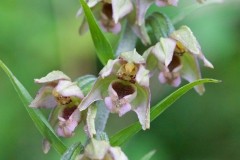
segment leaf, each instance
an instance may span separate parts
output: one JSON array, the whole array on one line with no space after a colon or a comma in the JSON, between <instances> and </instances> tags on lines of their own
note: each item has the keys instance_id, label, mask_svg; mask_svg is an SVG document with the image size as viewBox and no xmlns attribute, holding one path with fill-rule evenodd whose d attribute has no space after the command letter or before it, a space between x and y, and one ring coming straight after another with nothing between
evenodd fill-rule
<instances>
[{"instance_id":1,"label":"leaf","mask_svg":"<svg viewBox=\"0 0 240 160\"><path fill-rule=\"evenodd\" d=\"M75 160L76 156L84 149L83 145L79 142L80 143L76 143L70 146L63 155L62 154L61 160Z\"/></svg>"},{"instance_id":2,"label":"leaf","mask_svg":"<svg viewBox=\"0 0 240 160\"><path fill-rule=\"evenodd\" d=\"M28 92L24 87L13 74L1 60L0 61L0 65L9 78L16 91L23 103L26 109L34 123L40 132L51 144L59 154L63 154L65 152L66 148L66 147L63 143L58 137L55 133L42 113L37 109L30 108L29 105L32 100L32 98Z\"/></svg>"},{"instance_id":3,"label":"leaf","mask_svg":"<svg viewBox=\"0 0 240 160\"><path fill-rule=\"evenodd\" d=\"M195 86L205 83L217 83L221 82L219 80L211 79L199 79L199 80L189 83L184 86L180 88L174 92L157 104L151 108L150 113L150 120L152 121L155 119L162 113L172 104L178 99ZM135 134L139 132L141 130L141 126L139 122L136 122L134 123L122 130L117 133L110 138L110 142L112 146L117 146L121 145L131 137Z\"/></svg>"},{"instance_id":4,"label":"leaf","mask_svg":"<svg viewBox=\"0 0 240 160\"><path fill-rule=\"evenodd\" d=\"M114 54L111 46L109 42L106 38L101 30L98 25L95 19L91 10L84 0L80 0L80 2L82 6L84 12L89 25L90 32L97 52L97 55L103 65L106 65L107 61L114 58Z\"/></svg>"},{"instance_id":5,"label":"leaf","mask_svg":"<svg viewBox=\"0 0 240 160\"><path fill-rule=\"evenodd\" d=\"M195 3L191 5L185 7L180 10L183 11L178 14L177 15L177 16L172 19L172 23L175 24L179 23L181 21L189 15L190 15L195 11L211 4L218 3L223 3L223 0L209 0L205 1L205 2L201 4Z\"/></svg>"},{"instance_id":6,"label":"leaf","mask_svg":"<svg viewBox=\"0 0 240 160\"><path fill-rule=\"evenodd\" d=\"M145 156L140 159L142 160L149 160L153 157L156 152L156 150L153 150L151 151L145 155L143 155Z\"/></svg>"}]
</instances>

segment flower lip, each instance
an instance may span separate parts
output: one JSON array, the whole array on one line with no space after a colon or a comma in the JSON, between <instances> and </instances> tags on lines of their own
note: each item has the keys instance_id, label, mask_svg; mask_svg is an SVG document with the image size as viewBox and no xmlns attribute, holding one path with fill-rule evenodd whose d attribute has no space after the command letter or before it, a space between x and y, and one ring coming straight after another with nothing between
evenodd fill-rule
<instances>
[{"instance_id":1,"label":"flower lip","mask_svg":"<svg viewBox=\"0 0 240 160\"><path fill-rule=\"evenodd\" d=\"M77 106L72 106L74 107L68 107L64 108L62 115L62 118L66 119L65 120L69 119L69 118L72 114L77 108Z\"/></svg>"},{"instance_id":2,"label":"flower lip","mask_svg":"<svg viewBox=\"0 0 240 160\"><path fill-rule=\"evenodd\" d=\"M180 56L174 55L173 56L172 60L168 66L168 68L170 71L171 72L176 68L181 65L181 61L179 57Z\"/></svg>"},{"instance_id":3,"label":"flower lip","mask_svg":"<svg viewBox=\"0 0 240 160\"><path fill-rule=\"evenodd\" d=\"M102 8L102 12L110 19L112 19L113 12L112 8L112 4L108 3L104 3Z\"/></svg>"},{"instance_id":4,"label":"flower lip","mask_svg":"<svg viewBox=\"0 0 240 160\"><path fill-rule=\"evenodd\" d=\"M133 87L131 85L125 84L121 82L117 82L119 81L115 82L112 84L112 87L117 94L119 99L121 99L126 96L129 95L133 94L135 91Z\"/></svg>"}]
</instances>

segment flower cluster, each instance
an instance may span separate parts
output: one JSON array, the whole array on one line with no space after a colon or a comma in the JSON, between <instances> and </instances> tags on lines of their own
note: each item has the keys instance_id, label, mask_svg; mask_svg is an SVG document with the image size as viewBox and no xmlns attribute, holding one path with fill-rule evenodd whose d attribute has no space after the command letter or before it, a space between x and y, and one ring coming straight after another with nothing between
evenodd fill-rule
<instances>
[{"instance_id":1,"label":"flower cluster","mask_svg":"<svg viewBox=\"0 0 240 160\"><path fill-rule=\"evenodd\" d=\"M166 83L176 87L180 86L181 78L191 82L201 78L200 68L198 62L200 58L206 67L213 68L213 65L206 59L196 38L188 26L183 26L176 30L173 29L166 34L162 34L157 43L151 46L141 55L137 53L136 49L121 53L116 59L110 59L100 72L98 77L87 93L83 92L79 86L78 82L72 82L70 78L60 71L52 71L44 77L35 80L35 82L42 85L34 100L31 102L30 107L35 108L45 108L52 109L49 119L50 124L52 125L58 135L62 137L70 137L74 135L74 131L82 120L85 124L84 130L89 138L84 150L77 158L77 160L99 159L100 160L127 160L126 156L119 147L111 147L108 141L99 140L93 139L98 136L95 129L96 105L96 101L103 101L107 110L112 113L116 113L121 117L131 110L135 112L143 130L150 129L150 108L151 94L149 84L149 78L158 70L158 78L160 83ZM95 15L102 29L108 32L118 33L121 29L121 19L127 19L132 29L144 44L149 44L150 40L145 25L145 16L148 9L153 3L160 7L169 5L176 6L179 0L90 0L86 2ZM88 26L85 18L80 27L80 33L85 32ZM194 88L199 94L203 94L204 90L204 85L199 85ZM46 153L49 149L49 143L46 139L44 142ZM81 7L77 14L81 15L83 11Z\"/></svg>"},{"instance_id":2,"label":"flower cluster","mask_svg":"<svg viewBox=\"0 0 240 160\"><path fill-rule=\"evenodd\" d=\"M35 82L43 85L39 91L35 99L31 102L30 107L37 108L46 108L53 109L52 114L50 114L50 122L56 130L59 136L68 137L72 136L74 130L80 121L81 119L81 115L77 107L81 101L84 96L82 92L76 83L71 82L70 78L60 71L53 71L46 76L39 79L35 79Z\"/></svg>"},{"instance_id":3,"label":"flower cluster","mask_svg":"<svg viewBox=\"0 0 240 160\"><path fill-rule=\"evenodd\" d=\"M192 32L187 26L183 26L177 30L172 32L168 38L160 38L159 42L145 51L143 56L144 56L147 62L147 68L152 71L156 68L158 68L160 72L159 75L159 81L162 83L167 83L171 85L176 87L180 85L181 81L181 76L188 81L191 82L201 78L201 75L198 63L198 58L203 60L205 66L210 67L208 68L213 68L213 66L205 57L202 52L199 44ZM196 91L200 94L204 93L204 89L203 84L195 87Z\"/></svg>"},{"instance_id":4,"label":"flower cluster","mask_svg":"<svg viewBox=\"0 0 240 160\"><path fill-rule=\"evenodd\" d=\"M122 53L117 59L113 60L109 60L106 66L100 71L100 75L89 94L83 99L78 108L82 111L86 109L89 105L98 100L102 100L103 99L107 107L111 113L118 113L120 117L125 114L131 110L135 111L141 124L143 129L146 129L150 127L150 119L149 115L150 105L149 77L149 71L145 69L145 59L141 56L135 51L126 52Z\"/></svg>"},{"instance_id":5,"label":"flower cluster","mask_svg":"<svg viewBox=\"0 0 240 160\"><path fill-rule=\"evenodd\" d=\"M92 10L102 29L107 32L118 33L120 32L121 28L121 22L119 22L123 19L127 19L132 29L145 45L150 44L150 40L145 27L145 16L148 9L152 4L155 4L160 7L171 5L172 6L177 6L179 0L126 0L91 0L87 2L88 5ZM80 26L79 32L81 34L85 33L88 28L88 25L86 19L84 18ZM77 13L77 16L79 16L83 13L82 8L80 8Z\"/></svg>"}]
</instances>

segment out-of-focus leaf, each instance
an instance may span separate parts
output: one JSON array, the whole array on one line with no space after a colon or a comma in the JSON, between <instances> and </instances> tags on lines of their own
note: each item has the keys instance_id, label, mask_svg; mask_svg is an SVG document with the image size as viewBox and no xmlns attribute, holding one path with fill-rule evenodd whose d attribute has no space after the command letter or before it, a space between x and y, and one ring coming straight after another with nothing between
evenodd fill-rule
<instances>
[{"instance_id":1,"label":"out-of-focus leaf","mask_svg":"<svg viewBox=\"0 0 240 160\"><path fill-rule=\"evenodd\" d=\"M48 140L58 153L63 154L67 148L66 147L63 143L58 137L55 133L51 126L50 126L48 122L41 112L37 109L30 108L29 106L30 102L31 104L32 98L28 92L24 87L13 74L2 61L0 61L0 65L1 67L5 72L9 78L16 91L23 103L26 109L33 121L36 126L42 135Z\"/></svg>"},{"instance_id":2,"label":"out-of-focus leaf","mask_svg":"<svg viewBox=\"0 0 240 160\"><path fill-rule=\"evenodd\" d=\"M83 145L79 142L80 143L76 143L70 146L66 151L61 158L61 160L75 160L76 156L84 149Z\"/></svg>"},{"instance_id":3,"label":"out-of-focus leaf","mask_svg":"<svg viewBox=\"0 0 240 160\"><path fill-rule=\"evenodd\" d=\"M145 156L140 159L142 160L150 160L154 155L156 151L157 150L153 150L151 151L145 155L143 155Z\"/></svg>"},{"instance_id":4,"label":"out-of-focus leaf","mask_svg":"<svg viewBox=\"0 0 240 160\"><path fill-rule=\"evenodd\" d=\"M101 30L98 25L92 13L90 8L88 6L84 0L80 0L81 4L87 20L88 22L89 27L90 31L94 44L95 47L97 52L97 55L103 65L107 65L106 64L109 59L113 59L114 57L113 51L111 46L109 42L106 38Z\"/></svg>"},{"instance_id":5,"label":"out-of-focus leaf","mask_svg":"<svg viewBox=\"0 0 240 160\"><path fill-rule=\"evenodd\" d=\"M174 92L157 104L151 108L150 115L150 120L152 121L155 119L162 113L172 104L178 99L195 86L205 83L217 83L221 82L219 80L211 79L201 79L185 85ZM111 145L116 146L117 146L121 145L131 137L137 133L141 130L141 126L139 122L136 122L134 123L122 130L117 133L110 138L110 141Z\"/></svg>"},{"instance_id":6,"label":"out-of-focus leaf","mask_svg":"<svg viewBox=\"0 0 240 160\"><path fill-rule=\"evenodd\" d=\"M172 23L175 24L181 21L193 12L203 7L207 6L211 4L217 3L221 3L224 1L222 0L208 0L206 1L201 4L195 3L189 6L187 6L183 8L182 7L182 12L178 13L180 14L177 14L176 18L175 16L173 20L172 18Z\"/></svg>"}]
</instances>

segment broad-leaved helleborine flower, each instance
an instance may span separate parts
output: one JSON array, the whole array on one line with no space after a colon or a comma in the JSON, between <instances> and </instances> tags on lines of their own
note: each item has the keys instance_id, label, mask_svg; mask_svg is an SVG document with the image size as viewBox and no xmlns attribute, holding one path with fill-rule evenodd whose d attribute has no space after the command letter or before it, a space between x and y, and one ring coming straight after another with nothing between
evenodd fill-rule
<instances>
[{"instance_id":1,"label":"broad-leaved helleborine flower","mask_svg":"<svg viewBox=\"0 0 240 160\"><path fill-rule=\"evenodd\" d=\"M38 93L33 101L31 102L30 107L37 108L49 108L53 109L53 110L50 116L50 122L55 128L56 126L56 131L59 136L68 137L72 136L74 130L80 121L81 117L80 111L77 108L84 96L82 92L75 82L71 82L70 78L60 71L52 71L46 76L39 79L35 79L35 82L42 85Z\"/></svg>"},{"instance_id":2,"label":"broad-leaved helleborine flower","mask_svg":"<svg viewBox=\"0 0 240 160\"><path fill-rule=\"evenodd\" d=\"M133 6L131 2L131 0L91 0L87 2L87 3L90 8L92 8L92 10L96 18L99 22L100 25L104 31L109 32L118 33L121 29L121 25L119 21L119 20L125 16L132 10ZM80 33L84 33L85 32L87 28L87 24L86 19L84 19L80 27ZM77 14L78 16L82 14L82 8L80 8Z\"/></svg>"},{"instance_id":3,"label":"broad-leaved helleborine flower","mask_svg":"<svg viewBox=\"0 0 240 160\"><path fill-rule=\"evenodd\" d=\"M89 94L84 98L79 106L79 108L81 111L86 109L89 105L95 101L104 100L106 106L110 111L112 113L118 113L120 117L131 110L135 111L141 124L143 129L146 129L150 127L150 112L149 114L150 106L150 102L149 79L149 71L145 69L145 59L141 56L135 51L126 52L122 53L117 59L113 60L109 60L107 64L100 72L99 78L98 78Z\"/></svg>"},{"instance_id":4,"label":"broad-leaved helleborine flower","mask_svg":"<svg viewBox=\"0 0 240 160\"><path fill-rule=\"evenodd\" d=\"M183 26L178 30L174 31L171 33L169 38L160 38L159 42L144 52L144 56L147 62L147 67L150 71L157 67L160 69L159 80L162 83L167 83L171 85L176 87L180 85L181 81L181 76L188 81L191 82L201 78L201 75L197 58L201 59L203 61L204 65L210 68L213 68L213 66L205 57L202 52L199 44L192 32L187 26ZM205 90L203 84L195 87L196 91L201 95Z\"/></svg>"},{"instance_id":5,"label":"broad-leaved helleborine flower","mask_svg":"<svg viewBox=\"0 0 240 160\"><path fill-rule=\"evenodd\" d=\"M90 142L85 148L83 154L81 154L75 159L78 160L128 160L127 156L123 153L120 147L114 147L110 146L109 142L102 140L96 140L92 138L90 141Z\"/></svg>"}]
</instances>

